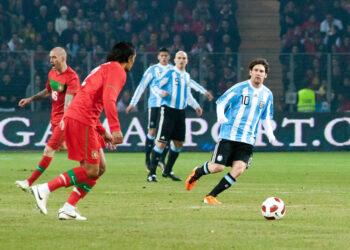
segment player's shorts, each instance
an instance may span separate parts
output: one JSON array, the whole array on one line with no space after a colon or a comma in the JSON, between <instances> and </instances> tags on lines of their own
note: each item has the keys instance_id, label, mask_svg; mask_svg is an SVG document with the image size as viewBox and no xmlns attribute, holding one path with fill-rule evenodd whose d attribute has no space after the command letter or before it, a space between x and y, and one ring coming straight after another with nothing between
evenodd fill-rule
<instances>
[{"instance_id":1,"label":"player's shorts","mask_svg":"<svg viewBox=\"0 0 350 250\"><path fill-rule=\"evenodd\" d=\"M224 139L220 139L217 143L216 145L213 153L211 162L223 165L232 167L232 163L239 160L244 162L247 164L247 168L249 167L252 159L253 153L253 146L249 144L240 142L232 141Z\"/></svg>"},{"instance_id":2,"label":"player's shorts","mask_svg":"<svg viewBox=\"0 0 350 250\"><path fill-rule=\"evenodd\" d=\"M103 139L98 133L95 128L91 127L69 117L65 117L64 121L65 123L65 128L64 128L66 143L68 151L68 158L79 162L83 161L90 164L99 164L100 160L100 152L101 144Z\"/></svg>"},{"instance_id":3,"label":"player's shorts","mask_svg":"<svg viewBox=\"0 0 350 250\"><path fill-rule=\"evenodd\" d=\"M160 109L159 107L153 107L148 109L148 129L155 129L157 128L159 115Z\"/></svg>"},{"instance_id":4,"label":"player's shorts","mask_svg":"<svg viewBox=\"0 0 350 250\"><path fill-rule=\"evenodd\" d=\"M52 125L52 134L47 143L48 146L55 150L59 149L64 141L65 137L64 136L64 132L57 124L56 126Z\"/></svg>"},{"instance_id":5,"label":"player's shorts","mask_svg":"<svg viewBox=\"0 0 350 250\"><path fill-rule=\"evenodd\" d=\"M160 141L161 142L167 142L171 140L184 141L185 139L185 110L181 110L172 108L166 106L162 106L160 109L160 114L159 125L156 140Z\"/></svg>"}]
</instances>

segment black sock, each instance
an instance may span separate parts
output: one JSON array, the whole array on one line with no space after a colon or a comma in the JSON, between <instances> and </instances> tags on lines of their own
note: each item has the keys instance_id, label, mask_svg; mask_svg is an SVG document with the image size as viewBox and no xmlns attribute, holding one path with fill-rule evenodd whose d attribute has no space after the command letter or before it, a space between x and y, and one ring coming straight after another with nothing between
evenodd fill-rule
<instances>
[{"instance_id":1,"label":"black sock","mask_svg":"<svg viewBox=\"0 0 350 250\"><path fill-rule=\"evenodd\" d=\"M235 180L229 173L225 175L218 184L208 195L211 195L215 197L220 193L229 188L236 180Z\"/></svg>"},{"instance_id":2,"label":"black sock","mask_svg":"<svg viewBox=\"0 0 350 250\"><path fill-rule=\"evenodd\" d=\"M178 157L180 152L176 152L170 149L168 157L168 160L164 170L164 173L168 174L172 172L172 167L173 169L174 164Z\"/></svg>"},{"instance_id":3,"label":"black sock","mask_svg":"<svg viewBox=\"0 0 350 250\"><path fill-rule=\"evenodd\" d=\"M157 152L154 149L152 152L152 155L150 167L150 173L148 174L152 175L156 174L157 165L158 165L160 157L161 157L161 153Z\"/></svg>"},{"instance_id":4,"label":"black sock","mask_svg":"<svg viewBox=\"0 0 350 250\"><path fill-rule=\"evenodd\" d=\"M199 178L204 175L209 174L210 174L210 172L208 168L208 162L205 162L202 167L197 168L196 172L195 170L195 175L198 179Z\"/></svg>"},{"instance_id":5,"label":"black sock","mask_svg":"<svg viewBox=\"0 0 350 250\"><path fill-rule=\"evenodd\" d=\"M165 163L165 159L167 154L169 150L169 143L167 143L166 147L165 147L160 159L160 162Z\"/></svg>"},{"instance_id":6,"label":"black sock","mask_svg":"<svg viewBox=\"0 0 350 250\"><path fill-rule=\"evenodd\" d=\"M150 163L148 162L150 162L150 157L152 150L154 146L154 139L150 139L147 135L146 137L145 148L146 153L145 151L146 157L146 162Z\"/></svg>"}]
</instances>

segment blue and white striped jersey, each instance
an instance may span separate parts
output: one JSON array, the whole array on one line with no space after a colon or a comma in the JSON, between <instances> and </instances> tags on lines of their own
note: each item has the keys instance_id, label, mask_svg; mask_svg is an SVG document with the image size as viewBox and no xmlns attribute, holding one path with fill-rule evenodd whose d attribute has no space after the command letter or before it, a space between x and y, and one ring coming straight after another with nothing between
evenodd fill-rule
<instances>
[{"instance_id":1,"label":"blue and white striped jersey","mask_svg":"<svg viewBox=\"0 0 350 250\"><path fill-rule=\"evenodd\" d=\"M152 90L156 83L156 80L160 77L161 77L163 73L170 69L174 67L172 64L167 64L169 65L164 66L159 63L149 67L145 72L136 90L135 91L130 103L131 106L136 106L143 93L149 84L150 88L150 95L148 101L148 108L156 107L160 107L161 99L161 97L153 90Z\"/></svg>"},{"instance_id":2,"label":"blue and white striped jersey","mask_svg":"<svg viewBox=\"0 0 350 250\"><path fill-rule=\"evenodd\" d=\"M191 79L189 74L185 71L181 71L174 67L166 72L164 76L159 80L159 88L158 92L160 93L164 90L171 94L163 98L162 99L161 104L175 109L184 109L186 108L191 89L190 84L191 86Z\"/></svg>"},{"instance_id":3,"label":"blue and white striped jersey","mask_svg":"<svg viewBox=\"0 0 350 250\"><path fill-rule=\"evenodd\" d=\"M219 138L233 141L242 142L254 145L258 127L260 120L264 120L269 117L271 120L273 117L273 96L271 91L264 85L258 89L253 87L249 79L233 86L224 93L217 101L217 105L221 105L221 108L225 109L225 116L228 120L228 122L222 124L220 129Z\"/></svg>"}]
</instances>

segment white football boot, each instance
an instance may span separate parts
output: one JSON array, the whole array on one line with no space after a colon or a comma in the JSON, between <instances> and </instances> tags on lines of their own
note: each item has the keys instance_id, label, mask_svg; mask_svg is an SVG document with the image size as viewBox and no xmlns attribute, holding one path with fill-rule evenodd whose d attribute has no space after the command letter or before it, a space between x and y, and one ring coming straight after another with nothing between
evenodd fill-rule
<instances>
[{"instance_id":1,"label":"white football boot","mask_svg":"<svg viewBox=\"0 0 350 250\"><path fill-rule=\"evenodd\" d=\"M66 211L62 208L60 208L58 214L58 219L61 220L87 220L87 218L82 216L81 215L77 208L71 211Z\"/></svg>"},{"instance_id":2,"label":"white football boot","mask_svg":"<svg viewBox=\"0 0 350 250\"><path fill-rule=\"evenodd\" d=\"M23 191L28 192L29 190L29 182L26 180L22 180L24 181L17 181L16 180L15 185L23 190Z\"/></svg>"},{"instance_id":3,"label":"white football boot","mask_svg":"<svg viewBox=\"0 0 350 250\"><path fill-rule=\"evenodd\" d=\"M39 208L40 212L46 215L47 214L47 210L46 206L49 195L50 194L45 194L44 192L40 192L39 185L35 185L35 186L30 187L30 191L33 195L35 199L37 207Z\"/></svg>"}]
</instances>

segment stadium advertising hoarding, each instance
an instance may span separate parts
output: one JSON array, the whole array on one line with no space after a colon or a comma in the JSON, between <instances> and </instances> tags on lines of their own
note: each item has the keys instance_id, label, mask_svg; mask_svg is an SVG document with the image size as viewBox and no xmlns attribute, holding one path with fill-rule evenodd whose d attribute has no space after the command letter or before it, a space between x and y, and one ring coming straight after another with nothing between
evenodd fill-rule
<instances>
[{"instance_id":1,"label":"stadium advertising hoarding","mask_svg":"<svg viewBox=\"0 0 350 250\"><path fill-rule=\"evenodd\" d=\"M285 113L276 113L273 122L273 128L277 140L273 145L269 144L267 138L263 129L260 124L256 140L255 151L329 151L350 150L350 118L349 114L340 113L336 114L316 113L311 114ZM36 113L24 112L15 112L11 113L0 113L0 150L42 150L51 133L50 118L49 113L45 112ZM194 113L188 112L186 122L186 137L184 145L184 151L209 151L213 150L217 139L219 129L219 125L216 121L216 113L206 113L201 118L196 117ZM118 152L142 152L144 149L144 145L147 132L147 112L135 113L128 115L121 113L119 116L124 137L124 143L118 146ZM108 130L107 120L103 118L102 123Z\"/></svg>"}]
</instances>

